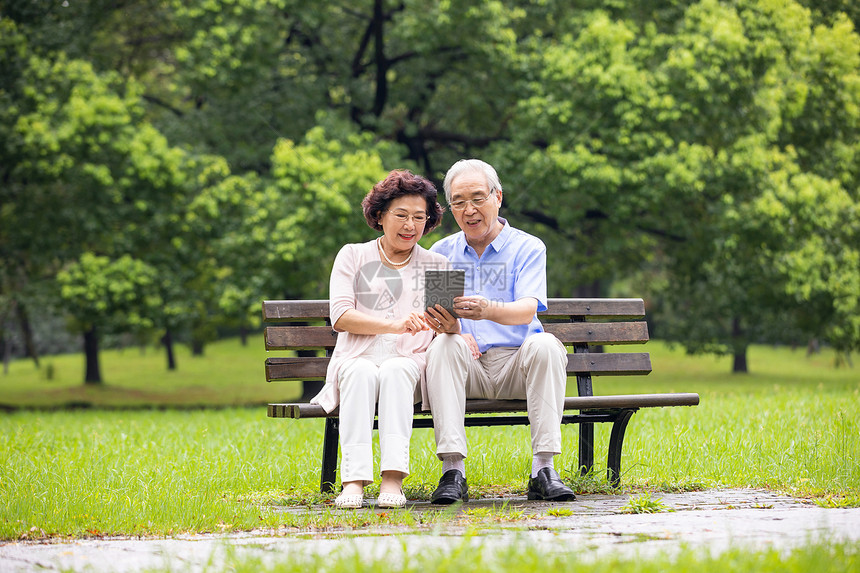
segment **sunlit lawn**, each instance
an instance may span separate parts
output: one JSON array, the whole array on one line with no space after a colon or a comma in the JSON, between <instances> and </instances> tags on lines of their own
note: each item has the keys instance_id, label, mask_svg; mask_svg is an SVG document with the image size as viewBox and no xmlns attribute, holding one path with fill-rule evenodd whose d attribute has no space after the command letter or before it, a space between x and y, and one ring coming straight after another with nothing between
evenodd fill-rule
<instances>
[{"instance_id":1,"label":"sunlit lawn","mask_svg":"<svg viewBox=\"0 0 860 573\"><path fill-rule=\"evenodd\" d=\"M48 382L27 362L14 362L9 376L0 378L0 402L41 404L41 409L0 415L0 539L47 535L159 534L195 531L248 530L259 526L308 528L371 524L380 519L374 511L342 514L328 508L312 513L278 512L278 506L319 502L319 470L323 423L319 420L270 420L263 405L267 400L296 398L297 385L268 385L264 380L262 342L257 337L244 349L234 340L212 345L203 359L180 355L180 371L166 374L161 353L105 352L103 365L109 390L87 390L82 396L111 398L110 404L163 405L176 396L179 404L260 403L256 407L207 410L51 410L47 405L80 398L81 356L50 357L59 378ZM622 493L717 487L760 487L856 504L860 494L860 435L858 370L832 368L832 355L825 353L807 358L803 351L756 346L750 353L751 375L730 375L728 359L689 357L658 342L651 343L654 372L646 377L595 380L596 393L675 391L700 392L701 405L691 408L650 409L635 414L628 430L622 462ZM524 493L530 460L528 429L523 427L470 428L469 480L474 496ZM426 499L439 476L440 465L435 457L431 430L415 430L412 445L412 472L404 486L412 499ZM605 491L605 445L609 430L603 425L597 429L597 474L580 480L575 472L577 427L565 426L563 452L555 464L579 491ZM391 512L386 519L408 524L418 518L407 512Z\"/></svg>"},{"instance_id":2,"label":"sunlit lawn","mask_svg":"<svg viewBox=\"0 0 860 573\"><path fill-rule=\"evenodd\" d=\"M168 372L163 350L151 348L102 351L101 358L104 385L83 385L84 361L81 354L42 357L39 370L29 359L12 361L8 375L0 375L0 405L47 407L71 404L100 406L242 406L297 399L301 392L299 382L265 383L263 364L266 357L261 334L248 337L247 346L242 346L237 339L227 339L208 345L203 357L193 357L186 346L176 345L178 370ZM753 346L749 352L750 374L731 375L731 357L687 356L680 347L672 348L657 340L642 346L607 347L608 351L646 351L651 352L653 371L649 376L595 378L595 392L599 394L669 392L697 392L703 397L732 395L767 395L795 388L822 391L857 389L860 384L860 368L834 368L834 353L828 349L808 357L803 349L793 350L786 347ZM568 394L576 391L570 384Z\"/></svg>"},{"instance_id":3,"label":"sunlit lawn","mask_svg":"<svg viewBox=\"0 0 860 573\"><path fill-rule=\"evenodd\" d=\"M101 353L101 368L104 382L102 386L84 385L84 360L82 354L76 354L42 357L39 370L28 359L11 362L9 374L0 378L0 405L42 407L65 404L103 406L240 406L295 399L302 394L298 383L267 384L265 380L263 363L266 357L261 334L248 337L247 346L242 346L238 339L221 340L206 347L204 357L193 357L186 346L176 345L178 369L171 371L167 370L164 351L150 347L143 349L106 350Z\"/></svg>"}]
</instances>

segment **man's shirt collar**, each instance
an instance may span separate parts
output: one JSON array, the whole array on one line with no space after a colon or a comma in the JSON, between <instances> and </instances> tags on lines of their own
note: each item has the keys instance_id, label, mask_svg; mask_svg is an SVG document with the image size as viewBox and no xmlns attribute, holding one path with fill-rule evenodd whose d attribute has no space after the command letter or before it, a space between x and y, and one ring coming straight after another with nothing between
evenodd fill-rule
<instances>
[{"instance_id":1,"label":"man's shirt collar","mask_svg":"<svg viewBox=\"0 0 860 573\"><path fill-rule=\"evenodd\" d=\"M503 248L510 238L513 231L507 220L499 215L498 220L503 224L503 228L500 232L488 246L487 248L491 248L497 253ZM465 253L475 253L474 249L471 248L466 239L465 233L461 230L460 235L460 240L459 251Z\"/></svg>"}]
</instances>

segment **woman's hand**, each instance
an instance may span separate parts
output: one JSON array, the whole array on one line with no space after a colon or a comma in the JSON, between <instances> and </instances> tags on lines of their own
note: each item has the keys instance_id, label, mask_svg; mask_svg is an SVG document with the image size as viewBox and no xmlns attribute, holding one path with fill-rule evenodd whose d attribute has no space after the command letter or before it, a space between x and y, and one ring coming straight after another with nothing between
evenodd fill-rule
<instances>
[{"instance_id":1,"label":"woman's hand","mask_svg":"<svg viewBox=\"0 0 860 573\"><path fill-rule=\"evenodd\" d=\"M427 326L438 334L446 333L451 334L458 334L460 331L460 326L458 320L454 317L441 305L438 304L433 307L428 307L424 315L424 320Z\"/></svg>"},{"instance_id":2,"label":"woman's hand","mask_svg":"<svg viewBox=\"0 0 860 573\"><path fill-rule=\"evenodd\" d=\"M417 312L412 312L406 317L393 322L393 333L398 334L408 333L414 335L428 328L421 313Z\"/></svg>"},{"instance_id":3,"label":"woman's hand","mask_svg":"<svg viewBox=\"0 0 860 573\"><path fill-rule=\"evenodd\" d=\"M463 338L467 344L471 352L474 359L480 358L481 354L477 343L473 335L469 334L462 334Z\"/></svg>"}]
</instances>

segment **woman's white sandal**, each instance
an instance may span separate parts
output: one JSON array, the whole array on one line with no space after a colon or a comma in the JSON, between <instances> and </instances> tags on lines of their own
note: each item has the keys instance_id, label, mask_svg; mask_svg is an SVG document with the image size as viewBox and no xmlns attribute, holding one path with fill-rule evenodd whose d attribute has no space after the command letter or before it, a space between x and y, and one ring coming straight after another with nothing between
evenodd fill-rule
<instances>
[{"instance_id":1,"label":"woman's white sandal","mask_svg":"<svg viewBox=\"0 0 860 573\"><path fill-rule=\"evenodd\" d=\"M379 508L402 508L406 505L407 499L402 493L380 493L378 497L377 504Z\"/></svg>"},{"instance_id":2,"label":"woman's white sandal","mask_svg":"<svg viewBox=\"0 0 860 573\"><path fill-rule=\"evenodd\" d=\"M336 507L342 509L358 509L362 507L363 503L363 494L345 494L341 493L335 500Z\"/></svg>"}]
</instances>

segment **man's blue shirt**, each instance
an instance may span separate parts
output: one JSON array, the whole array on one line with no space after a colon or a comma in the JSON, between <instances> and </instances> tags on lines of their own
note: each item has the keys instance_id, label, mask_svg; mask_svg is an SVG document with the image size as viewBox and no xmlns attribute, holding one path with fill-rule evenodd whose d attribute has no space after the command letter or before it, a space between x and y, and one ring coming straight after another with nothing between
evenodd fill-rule
<instances>
[{"instance_id":1,"label":"man's blue shirt","mask_svg":"<svg viewBox=\"0 0 860 573\"><path fill-rule=\"evenodd\" d=\"M527 297L538 300L538 311L546 310L547 295L546 280L546 247L540 239L510 226L506 220L499 216L499 221L504 224L504 228L479 258L475 250L469 246L462 231L437 242L429 249L445 256L451 263L452 268L465 270L465 296L479 295L496 302L511 302ZM503 325L487 320L460 319L462 334L473 334L482 353L491 347L520 347L528 336L544 331L536 314L528 325Z\"/></svg>"}]
</instances>

